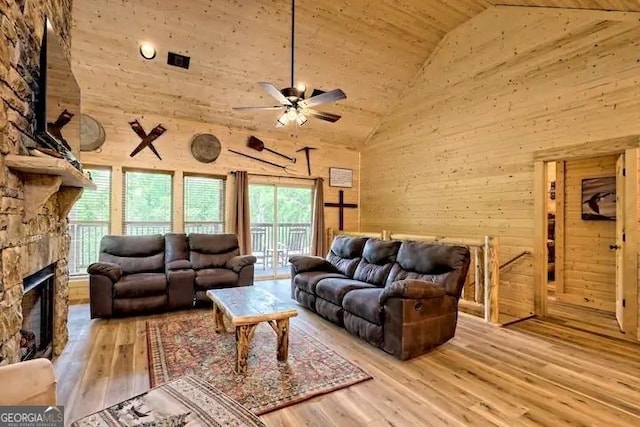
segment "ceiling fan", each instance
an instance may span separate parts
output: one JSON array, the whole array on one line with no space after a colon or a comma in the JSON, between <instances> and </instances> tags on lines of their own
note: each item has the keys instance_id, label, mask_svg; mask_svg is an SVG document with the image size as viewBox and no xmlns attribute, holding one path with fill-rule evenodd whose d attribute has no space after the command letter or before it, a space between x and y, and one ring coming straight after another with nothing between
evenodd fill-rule
<instances>
[{"instance_id":1,"label":"ceiling fan","mask_svg":"<svg viewBox=\"0 0 640 427\"><path fill-rule=\"evenodd\" d=\"M314 89L309 98L305 98L306 87L301 84L295 85L294 74L294 56L295 50L294 46L295 36L295 0L292 0L291 43L291 86L279 90L273 83L263 82L258 83L263 89L267 93L280 103L280 105L272 106L244 107L234 107L233 110L256 110L261 111L284 110L277 120L276 127L282 127L294 122L301 126L307 122L309 117L313 117L333 123L339 120L341 116L336 114L318 111L312 108L319 105L338 101L347 98L346 94L340 89L336 89L326 92L318 89Z\"/></svg>"}]
</instances>

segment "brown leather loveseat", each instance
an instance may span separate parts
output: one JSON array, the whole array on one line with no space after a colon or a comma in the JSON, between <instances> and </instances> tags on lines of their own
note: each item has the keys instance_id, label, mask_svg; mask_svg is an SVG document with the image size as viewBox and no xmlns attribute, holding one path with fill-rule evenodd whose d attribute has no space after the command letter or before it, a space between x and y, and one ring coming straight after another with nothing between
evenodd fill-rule
<instances>
[{"instance_id":1,"label":"brown leather loveseat","mask_svg":"<svg viewBox=\"0 0 640 427\"><path fill-rule=\"evenodd\" d=\"M205 234L167 234L146 236L106 236L101 240L99 261L90 265L87 270L90 275L90 304L91 318L120 316L191 308L196 300L206 300L205 291L214 288L251 285L253 281L253 270L256 259L252 256L240 256L237 236L232 234L209 235Z\"/></svg>"},{"instance_id":2,"label":"brown leather loveseat","mask_svg":"<svg viewBox=\"0 0 640 427\"><path fill-rule=\"evenodd\" d=\"M457 322L458 302L470 263L469 249L461 246L451 246L411 241L398 241L346 236L336 236L326 257L291 256L290 260L292 272L292 297L302 305L374 345L403 360L418 356L454 337Z\"/></svg>"}]
</instances>

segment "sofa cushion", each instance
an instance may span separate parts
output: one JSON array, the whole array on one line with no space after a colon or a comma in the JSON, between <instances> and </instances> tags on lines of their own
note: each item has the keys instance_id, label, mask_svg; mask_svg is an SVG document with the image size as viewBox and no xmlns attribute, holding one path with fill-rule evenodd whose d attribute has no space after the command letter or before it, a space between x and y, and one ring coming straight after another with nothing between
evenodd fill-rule
<instances>
[{"instance_id":1,"label":"sofa cushion","mask_svg":"<svg viewBox=\"0 0 640 427\"><path fill-rule=\"evenodd\" d=\"M240 254L238 243L237 235L233 234L188 234L188 240L190 252L189 259L194 269L198 269L219 268L224 266L227 261Z\"/></svg>"},{"instance_id":2,"label":"sofa cushion","mask_svg":"<svg viewBox=\"0 0 640 427\"><path fill-rule=\"evenodd\" d=\"M316 286L319 281L326 278L342 278L347 279L347 277L341 274L337 273L329 273L318 271L312 271L296 274L293 280L295 286L303 290L308 293L315 295L316 291Z\"/></svg>"},{"instance_id":3,"label":"sofa cushion","mask_svg":"<svg viewBox=\"0 0 640 427\"><path fill-rule=\"evenodd\" d=\"M139 274L124 275L114 286L114 298L137 298L167 294L167 282L165 274L161 273L137 273Z\"/></svg>"},{"instance_id":4,"label":"sofa cushion","mask_svg":"<svg viewBox=\"0 0 640 427\"><path fill-rule=\"evenodd\" d=\"M400 280L411 279L426 280L443 284L446 289L447 294L459 297L469 265L470 254L468 247L435 244L413 241L403 241L399 250L396 261L387 279L387 284Z\"/></svg>"},{"instance_id":5,"label":"sofa cushion","mask_svg":"<svg viewBox=\"0 0 640 427\"><path fill-rule=\"evenodd\" d=\"M401 241L385 241L378 239L368 239L363 250L363 255L354 273L353 279L361 281L380 287L384 286L387 278L395 261Z\"/></svg>"},{"instance_id":6,"label":"sofa cushion","mask_svg":"<svg viewBox=\"0 0 640 427\"><path fill-rule=\"evenodd\" d=\"M453 264L457 247L439 244L434 244L415 241L403 241L400 247L397 256L397 263L405 270L423 274L436 275L446 273L454 269Z\"/></svg>"},{"instance_id":7,"label":"sofa cushion","mask_svg":"<svg viewBox=\"0 0 640 427\"><path fill-rule=\"evenodd\" d=\"M321 298L338 305L342 305L343 299L347 293L355 289L374 288L374 286L366 283L350 279L338 278L326 278L319 281L316 287L316 295Z\"/></svg>"},{"instance_id":8,"label":"sofa cushion","mask_svg":"<svg viewBox=\"0 0 640 427\"><path fill-rule=\"evenodd\" d=\"M101 238L99 261L104 262L108 262L120 265L124 274L163 272L165 260L165 241L163 235L133 236L120 236L108 235Z\"/></svg>"},{"instance_id":9,"label":"sofa cushion","mask_svg":"<svg viewBox=\"0 0 640 427\"><path fill-rule=\"evenodd\" d=\"M334 267L343 274L352 278L356 268L362 256L362 252L365 244L368 239L359 237L344 236L340 235L335 237L326 258Z\"/></svg>"},{"instance_id":10,"label":"sofa cushion","mask_svg":"<svg viewBox=\"0 0 640 427\"><path fill-rule=\"evenodd\" d=\"M163 234L155 235L133 236L127 236L109 235L105 236L101 239L100 252L122 257L143 257L152 255L165 251L165 242Z\"/></svg>"},{"instance_id":11,"label":"sofa cushion","mask_svg":"<svg viewBox=\"0 0 640 427\"><path fill-rule=\"evenodd\" d=\"M361 318L378 325L382 325L382 316L383 308L379 302L379 296L383 289L381 288L376 288L374 289L359 289L353 290L347 293L342 302L342 305L345 311L353 314Z\"/></svg>"},{"instance_id":12,"label":"sofa cushion","mask_svg":"<svg viewBox=\"0 0 640 427\"><path fill-rule=\"evenodd\" d=\"M209 269L204 269L196 271L195 286L196 288L204 290L227 287L234 287L238 282L238 274L231 270L220 268L213 268Z\"/></svg>"}]
</instances>

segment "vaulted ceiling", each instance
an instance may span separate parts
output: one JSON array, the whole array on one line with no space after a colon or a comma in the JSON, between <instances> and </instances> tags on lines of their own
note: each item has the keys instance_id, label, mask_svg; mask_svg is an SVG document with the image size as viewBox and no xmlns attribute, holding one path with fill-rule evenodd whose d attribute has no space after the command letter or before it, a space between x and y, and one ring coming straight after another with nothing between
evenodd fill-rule
<instances>
[{"instance_id":1,"label":"vaulted ceiling","mask_svg":"<svg viewBox=\"0 0 640 427\"><path fill-rule=\"evenodd\" d=\"M284 0L75 0L73 4L72 59L75 73L83 92L83 103L93 108L114 108L137 115L149 113L255 131L288 132L274 129L278 112L240 112L231 110L233 106L274 105L274 101L255 84L260 81L269 81L280 87L288 87L290 76L290 1ZM629 0L348 0L297 0L296 5L296 80L312 88L330 89L343 88L349 99L319 109L343 115L342 119L334 124L312 119L304 127L305 136L320 142L357 146L362 143L389 110L446 33L465 21L495 4L640 11L640 2ZM166 59L168 50L191 56L190 70L167 66ZM143 41L150 41L158 47L158 57L147 62L138 54L138 44Z\"/></svg>"}]
</instances>

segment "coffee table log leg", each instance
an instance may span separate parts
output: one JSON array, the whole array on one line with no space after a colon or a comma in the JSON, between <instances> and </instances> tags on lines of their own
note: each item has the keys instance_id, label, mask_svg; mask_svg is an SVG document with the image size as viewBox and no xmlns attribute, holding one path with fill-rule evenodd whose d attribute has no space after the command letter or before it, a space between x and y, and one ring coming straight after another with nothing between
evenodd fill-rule
<instances>
[{"instance_id":1,"label":"coffee table log leg","mask_svg":"<svg viewBox=\"0 0 640 427\"><path fill-rule=\"evenodd\" d=\"M215 330L218 334L225 331L224 319L224 315L221 309L214 303L213 306L215 321Z\"/></svg>"},{"instance_id":2,"label":"coffee table log leg","mask_svg":"<svg viewBox=\"0 0 640 427\"><path fill-rule=\"evenodd\" d=\"M235 327L236 345L236 373L245 373L247 369L247 362L250 343L253 337L257 325L244 325Z\"/></svg>"},{"instance_id":3,"label":"coffee table log leg","mask_svg":"<svg viewBox=\"0 0 640 427\"><path fill-rule=\"evenodd\" d=\"M288 357L289 337L289 320L287 317L286 319L278 320L276 322L276 330L278 338L277 359L279 361L287 361Z\"/></svg>"}]
</instances>

